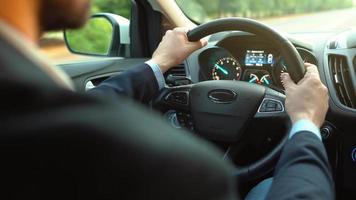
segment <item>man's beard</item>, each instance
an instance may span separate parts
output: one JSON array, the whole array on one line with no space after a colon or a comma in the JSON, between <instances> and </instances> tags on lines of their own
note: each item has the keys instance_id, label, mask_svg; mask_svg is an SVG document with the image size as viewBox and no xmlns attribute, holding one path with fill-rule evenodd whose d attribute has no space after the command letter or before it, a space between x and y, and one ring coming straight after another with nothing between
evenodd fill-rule
<instances>
[{"instance_id":1,"label":"man's beard","mask_svg":"<svg viewBox=\"0 0 356 200\"><path fill-rule=\"evenodd\" d=\"M76 0L42 0L40 10L40 23L42 31L49 31L67 29L74 29L79 28L85 24L89 17L90 9L90 0L85 1L84 0L82 4L76 5Z\"/></svg>"}]
</instances>

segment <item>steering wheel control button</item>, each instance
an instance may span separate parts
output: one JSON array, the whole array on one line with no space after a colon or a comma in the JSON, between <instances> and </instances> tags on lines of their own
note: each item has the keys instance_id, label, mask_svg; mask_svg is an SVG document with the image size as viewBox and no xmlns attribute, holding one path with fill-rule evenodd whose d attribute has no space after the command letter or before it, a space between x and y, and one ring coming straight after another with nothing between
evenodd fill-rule
<instances>
[{"instance_id":1,"label":"steering wheel control button","mask_svg":"<svg viewBox=\"0 0 356 200\"><path fill-rule=\"evenodd\" d=\"M166 112L165 115L165 119L167 119L169 123L170 123L173 128L178 129L183 128L180 126L180 122L179 124L177 114L175 110L170 110Z\"/></svg>"},{"instance_id":2,"label":"steering wheel control button","mask_svg":"<svg viewBox=\"0 0 356 200\"><path fill-rule=\"evenodd\" d=\"M260 107L258 112L263 113L269 113L278 112L282 112L284 111L284 107L282 102L278 100L270 99L264 99Z\"/></svg>"},{"instance_id":3,"label":"steering wheel control button","mask_svg":"<svg viewBox=\"0 0 356 200\"><path fill-rule=\"evenodd\" d=\"M273 101L269 100L268 100L266 104L266 107L269 108L276 108L277 107L277 103Z\"/></svg>"},{"instance_id":4,"label":"steering wheel control button","mask_svg":"<svg viewBox=\"0 0 356 200\"><path fill-rule=\"evenodd\" d=\"M277 104L276 111L281 112L283 112L283 104L280 102Z\"/></svg>"},{"instance_id":5,"label":"steering wheel control button","mask_svg":"<svg viewBox=\"0 0 356 200\"><path fill-rule=\"evenodd\" d=\"M185 127L187 129L193 131L194 129L192 118L190 113L181 112L177 112L177 115L178 121L181 127Z\"/></svg>"},{"instance_id":6,"label":"steering wheel control button","mask_svg":"<svg viewBox=\"0 0 356 200\"><path fill-rule=\"evenodd\" d=\"M186 91L175 91L177 92L172 92L167 95L165 99L166 99L166 102L174 104L187 105L188 105L189 93Z\"/></svg>"}]
</instances>

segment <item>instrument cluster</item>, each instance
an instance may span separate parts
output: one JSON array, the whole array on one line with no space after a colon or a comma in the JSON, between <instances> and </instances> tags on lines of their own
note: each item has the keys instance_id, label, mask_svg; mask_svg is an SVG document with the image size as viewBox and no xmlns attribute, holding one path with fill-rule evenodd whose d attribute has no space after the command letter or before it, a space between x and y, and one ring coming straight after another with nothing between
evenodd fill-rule
<instances>
[{"instance_id":1,"label":"instrument cluster","mask_svg":"<svg viewBox=\"0 0 356 200\"><path fill-rule=\"evenodd\" d=\"M232 53L226 49L221 47L214 47L208 49L201 53L199 58L200 68L200 81L213 80L228 80L243 81L266 86L277 89L282 89L280 78L281 73L288 72L288 70L281 55L275 50L267 48L246 48L241 49L237 52ZM304 49L297 49L305 62L316 64L316 59L311 53Z\"/></svg>"}]
</instances>

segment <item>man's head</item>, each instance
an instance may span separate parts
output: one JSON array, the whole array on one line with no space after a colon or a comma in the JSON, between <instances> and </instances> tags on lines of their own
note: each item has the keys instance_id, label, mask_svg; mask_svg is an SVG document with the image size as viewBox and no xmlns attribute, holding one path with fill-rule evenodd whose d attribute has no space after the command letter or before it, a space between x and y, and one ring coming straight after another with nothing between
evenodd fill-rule
<instances>
[{"instance_id":1,"label":"man's head","mask_svg":"<svg viewBox=\"0 0 356 200\"><path fill-rule=\"evenodd\" d=\"M64 29L64 28L73 29L78 28L85 24L85 23L89 17L90 11L90 0L39 0L40 5L39 22L40 20L41 31L46 31Z\"/></svg>"}]
</instances>

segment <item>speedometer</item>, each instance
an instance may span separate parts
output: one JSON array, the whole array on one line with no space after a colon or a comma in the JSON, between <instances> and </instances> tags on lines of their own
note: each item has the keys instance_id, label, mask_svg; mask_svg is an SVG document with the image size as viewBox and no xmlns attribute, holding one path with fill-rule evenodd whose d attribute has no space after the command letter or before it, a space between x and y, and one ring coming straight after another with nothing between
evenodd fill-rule
<instances>
[{"instance_id":1,"label":"speedometer","mask_svg":"<svg viewBox=\"0 0 356 200\"><path fill-rule=\"evenodd\" d=\"M212 74L212 80L240 80L241 75L242 71L241 65L235 59L230 57L226 57L219 60L215 63L212 69L211 76Z\"/></svg>"}]
</instances>

